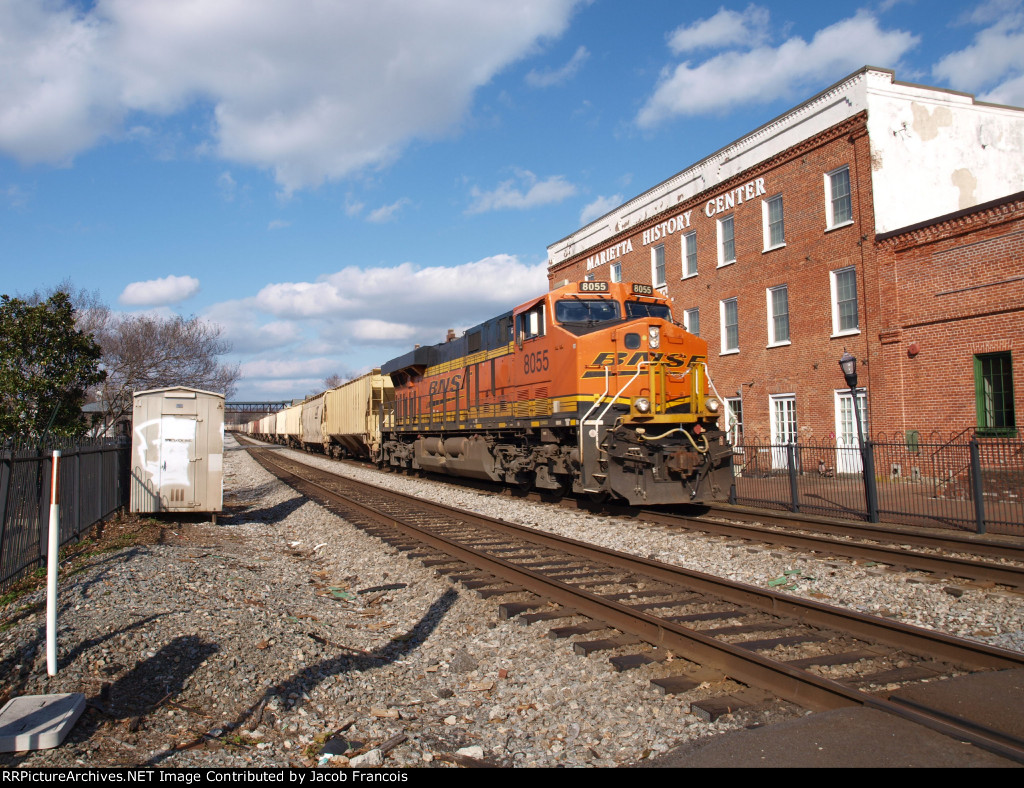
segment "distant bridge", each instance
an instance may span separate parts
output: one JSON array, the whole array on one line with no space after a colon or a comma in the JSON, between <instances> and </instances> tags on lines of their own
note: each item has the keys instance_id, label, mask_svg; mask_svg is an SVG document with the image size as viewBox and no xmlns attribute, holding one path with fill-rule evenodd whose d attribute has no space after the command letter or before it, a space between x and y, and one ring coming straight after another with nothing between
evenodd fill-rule
<instances>
[{"instance_id":1,"label":"distant bridge","mask_svg":"<svg viewBox=\"0 0 1024 788\"><path fill-rule=\"evenodd\" d=\"M293 404L289 401L243 402L225 402L225 423L229 428L252 421L261 416L275 413Z\"/></svg>"},{"instance_id":2,"label":"distant bridge","mask_svg":"<svg viewBox=\"0 0 1024 788\"><path fill-rule=\"evenodd\" d=\"M225 407L225 412L230 413L273 413L291 405L293 401L289 400L287 401L263 402L226 402Z\"/></svg>"}]
</instances>

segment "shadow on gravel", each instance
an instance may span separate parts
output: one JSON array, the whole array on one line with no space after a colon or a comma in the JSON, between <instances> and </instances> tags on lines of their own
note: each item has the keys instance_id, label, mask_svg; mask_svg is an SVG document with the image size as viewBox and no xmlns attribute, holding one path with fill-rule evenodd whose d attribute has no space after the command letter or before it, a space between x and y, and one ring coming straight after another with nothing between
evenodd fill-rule
<instances>
[{"instance_id":1,"label":"shadow on gravel","mask_svg":"<svg viewBox=\"0 0 1024 788\"><path fill-rule=\"evenodd\" d=\"M309 666L265 689L261 697L241 713L231 724L232 731L243 725L254 730L264 717L272 713L264 708L273 697L287 698L292 692L298 695L309 691L329 677L350 671L376 668L396 661L418 648L437 627L458 598L458 592L454 589L448 589L432 604L416 624L404 634L394 637L386 644L370 652L355 649L320 638L315 638L323 644L346 652ZM147 766L157 766L175 753L175 749L155 755L146 762ZM186 749L201 742L201 738L178 749Z\"/></svg>"},{"instance_id":2,"label":"shadow on gravel","mask_svg":"<svg viewBox=\"0 0 1024 788\"><path fill-rule=\"evenodd\" d=\"M240 522L248 523L253 522L277 522L286 517L310 500L302 496L297 495L296 497L271 507L251 509L244 509L234 514L220 519L221 525L231 525ZM244 506L246 502L237 498L234 504ZM259 493L254 493L254 500L258 500Z\"/></svg>"},{"instance_id":3,"label":"shadow on gravel","mask_svg":"<svg viewBox=\"0 0 1024 788\"><path fill-rule=\"evenodd\" d=\"M153 712L167 701L180 693L189 678L200 664L219 650L217 645L192 635L178 637L111 684L106 684L97 696L88 697L86 710L64 742L64 746L87 743L105 724L115 721L125 721L126 729L131 730L137 727L142 717ZM16 767L32 753L0 755L0 766ZM95 646L108 636L83 643L64 659L69 661L73 656ZM157 617L153 616L135 623L121 632L141 626Z\"/></svg>"}]
</instances>

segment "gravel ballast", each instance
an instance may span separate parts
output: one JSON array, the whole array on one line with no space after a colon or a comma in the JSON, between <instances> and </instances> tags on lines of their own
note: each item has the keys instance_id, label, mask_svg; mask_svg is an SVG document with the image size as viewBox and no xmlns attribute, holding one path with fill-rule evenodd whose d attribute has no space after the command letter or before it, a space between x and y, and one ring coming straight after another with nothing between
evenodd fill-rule
<instances>
[{"instance_id":1,"label":"gravel ballast","mask_svg":"<svg viewBox=\"0 0 1024 788\"><path fill-rule=\"evenodd\" d=\"M688 742L764 720L758 716L730 715L708 724L689 712L690 701L720 691L711 685L682 696L663 696L650 689L646 672L615 673L604 656L577 657L567 642L547 638L548 625L498 621L495 602L480 599L304 499L265 472L229 437L226 442L225 485L228 509L217 523L164 521L163 539L92 556L82 570L61 579L58 676L46 677L43 591L21 597L0 610L0 675L10 695L84 692L90 706L64 744L49 751L0 755L3 765L31 767L156 765L165 767L331 765L364 765L449 767L471 759L507 766L612 766L636 763ZM792 592L1023 651L1024 600L1018 595L968 587L955 594L911 575L875 574L868 568L645 527L637 524L330 462L324 457L301 455L312 464L497 517L764 587L787 570L799 570ZM771 715L800 714L799 710L773 707Z\"/></svg>"}]
</instances>

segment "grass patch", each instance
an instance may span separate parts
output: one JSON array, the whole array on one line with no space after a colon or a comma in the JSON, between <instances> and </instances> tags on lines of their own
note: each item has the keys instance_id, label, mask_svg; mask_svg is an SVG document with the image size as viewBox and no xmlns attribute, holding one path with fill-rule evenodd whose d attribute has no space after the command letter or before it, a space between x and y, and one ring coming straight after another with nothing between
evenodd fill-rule
<instances>
[{"instance_id":1,"label":"grass patch","mask_svg":"<svg viewBox=\"0 0 1024 788\"><path fill-rule=\"evenodd\" d=\"M66 546L60 550L61 577L71 577L89 567L91 559L136 545L157 543L163 524L156 520L129 515L117 520L110 520L99 524L78 542ZM46 584L47 567L43 566L30 571L25 577L17 581L0 596L0 609L6 608L22 597L35 591ZM21 608L4 615L4 621L0 621L0 632L4 631L20 619L25 608Z\"/></svg>"}]
</instances>

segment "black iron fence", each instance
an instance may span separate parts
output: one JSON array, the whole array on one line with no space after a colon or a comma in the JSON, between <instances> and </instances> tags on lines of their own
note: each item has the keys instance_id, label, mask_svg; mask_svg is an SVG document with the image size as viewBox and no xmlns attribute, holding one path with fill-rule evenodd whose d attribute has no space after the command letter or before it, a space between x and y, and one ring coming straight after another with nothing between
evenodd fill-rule
<instances>
[{"instance_id":1,"label":"black iron fence","mask_svg":"<svg viewBox=\"0 0 1024 788\"><path fill-rule=\"evenodd\" d=\"M123 440L97 440L70 444L51 444L47 448L10 446L0 449L0 590L45 562L49 517L53 451L58 449L61 453L58 469L60 500L60 546L79 539L82 533L127 503L129 491L130 444Z\"/></svg>"},{"instance_id":2,"label":"black iron fence","mask_svg":"<svg viewBox=\"0 0 1024 788\"><path fill-rule=\"evenodd\" d=\"M965 432L944 441L934 434L925 441L915 432L896 439L881 435L865 442L863 450L855 444L839 445L833 440L779 444L744 437L735 447L735 485L733 493L735 503L829 516L996 533L1024 535L1024 440L983 437Z\"/></svg>"}]
</instances>

